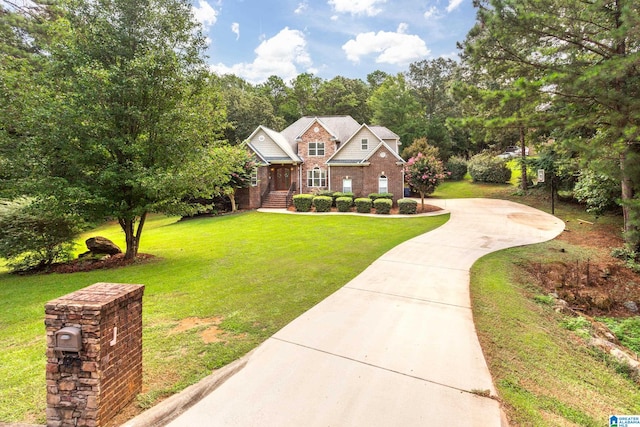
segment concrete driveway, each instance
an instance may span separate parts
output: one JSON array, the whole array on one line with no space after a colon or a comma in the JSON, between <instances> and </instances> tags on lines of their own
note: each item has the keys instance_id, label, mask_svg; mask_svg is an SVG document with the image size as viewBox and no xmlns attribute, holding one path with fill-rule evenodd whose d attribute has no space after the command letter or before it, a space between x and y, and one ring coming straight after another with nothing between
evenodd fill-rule
<instances>
[{"instance_id":1,"label":"concrete driveway","mask_svg":"<svg viewBox=\"0 0 640 427\"><path fill-rule=\"evenodd\" d=\"M217 373L201 384L214 390L203 397L202 385L197 385L163 404L173 408L159 417L158 425L180 413L168 426L174 427L213 426L434 426L486 427L505 425L492 380L476 335L469 296L469 269L478 258L496 250L551 240L563 231L564 222L539 210L508 201L484 199L428 200L451 213L451 219L442 227L412 239L390 250L349 283L283 328L225 374ZM142 418L126 424L132 426L151 422ZM199 401L183 412L192 400Z\"/></svg>"}]
</instances>

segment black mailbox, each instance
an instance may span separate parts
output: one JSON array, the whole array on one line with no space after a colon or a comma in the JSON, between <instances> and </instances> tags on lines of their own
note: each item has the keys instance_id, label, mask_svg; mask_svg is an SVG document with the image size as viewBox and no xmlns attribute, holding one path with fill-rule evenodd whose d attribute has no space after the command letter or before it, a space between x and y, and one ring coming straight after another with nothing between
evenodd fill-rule
<instances>
[{"instance_id":1,"label":"black mailbox","mask_svg":"<svg viewBox=\"0 0 640 427\"><path fill-rule=\"evenodd\" d=\"M64 327L55 333L55 345L54 350L70 352L79 352L81 349L81 330L76 327Z\"/></svg>"}]
</instances>

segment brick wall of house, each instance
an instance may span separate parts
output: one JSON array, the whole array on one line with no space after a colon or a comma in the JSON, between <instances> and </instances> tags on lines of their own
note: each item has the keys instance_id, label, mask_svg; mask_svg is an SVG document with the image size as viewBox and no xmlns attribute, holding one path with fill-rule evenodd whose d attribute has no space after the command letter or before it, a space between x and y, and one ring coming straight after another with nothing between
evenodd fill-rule
<instances>
[{"instance_id":1,"label":"brick wall of house","mask_svg":"<svg viewBox=\"0 0 640 427\"><path fill-rule=\"evenodd\" d=\"M104 425L108 421L140 392L142 387L142 307L143 285L99 283L51 301L45 305L45 322L47 338L47 359L46 372L47 394L47 427L83 426L91 427ZM65 326L80 328L82 346L79 353L55 350L56 340L55 333Z\"/></svg>"},{"instance_id":2,"label":"brick wall of house","mask_svg":"<svg viewBox=\"0 0 640 427\"><path fill-rule=\"evenodd\" d=\"M397 164L397 158L385 148L381 147L370 159L370 164L366 166L332 166L331 171L331 189L334 191L342 191L342 180L348 175L352 180L353 191L357 197L366 197L372 193L378 193L379 187L379 178L383 173L388 179L389 192L393 194L394 204L399 199L403 197L404 190L403 173L403 166ZM381 152L385 153L384 157L379 156Z\"/></svg>"},{"instance_id":3,"label":"brick wall of house","mask_svg":"<svg viewBox=\"0 0 640 427\"><path fill-rule=\"evenodd\" d=\"M328 133L324 127L317 124L313 124L309 128L301 137L301 141L298 142L298 156L305 160L302 166L302 193L311 193L318 190L328 189L328 168L325 162L336 152L336 142L331 139L331 134ZM307 172L315 168L318 167L327 173L327 186L320 188L307 186ZM309 142L325 142L325 152L324 156L309 156Z\"/></svg>"},{"instance_id":4,"label":"brick wall of house","mask_svg":"<svg viewBox=\"0 0 640 427\"><path fill-rule=\"evenodd\" d=\"M236 202L240 210L241 209L256 209L260 207L261 203L261 195L267 190L269 183L268 167L264 166L258 167L258 185L254 187L249 187L236 190Z\"/></svg>"}]
</instances>

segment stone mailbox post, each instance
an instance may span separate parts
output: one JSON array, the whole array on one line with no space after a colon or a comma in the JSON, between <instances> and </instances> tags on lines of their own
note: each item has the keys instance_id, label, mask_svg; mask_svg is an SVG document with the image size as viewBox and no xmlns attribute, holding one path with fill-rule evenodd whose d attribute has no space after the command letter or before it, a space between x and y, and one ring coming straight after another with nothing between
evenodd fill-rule
<instances>
[{"instance_id":1,"label":"stone mailbox post","mask_svg":"<svg viewBox=\"0 0 640 427\"><path fill-rule=\"evenodd\" d=\"M104 425L142 390L142 307L143 285L98 283L51 301L45 305L46 318L47 350L46 380L47 386L47 427L83 426L94 427Z\"/></svg>"}]
</instances>

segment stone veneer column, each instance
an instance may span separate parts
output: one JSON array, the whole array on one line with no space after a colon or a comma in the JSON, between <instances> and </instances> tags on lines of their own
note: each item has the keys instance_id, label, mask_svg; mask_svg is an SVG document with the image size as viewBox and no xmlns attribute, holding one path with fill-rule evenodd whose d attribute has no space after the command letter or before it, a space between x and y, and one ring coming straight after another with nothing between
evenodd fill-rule
<instances>
[{"instance_id":1,"label":"stone veneer column","mask_svg":"<svg viewBox=\"0 0 640 427\"><path fill-rule=\"evenodd\" d=\"M48 302L45 306L46 317L47 351L46 379L47 389L47 426L52 427L82 426L91 427L104 425L142 390L142 307L143 285L103 283L97 283L88 287ZM55 333L64 327L75 327L81 330L81 348L78 353L56 350Z\"/></svg>"}]
</instances>

